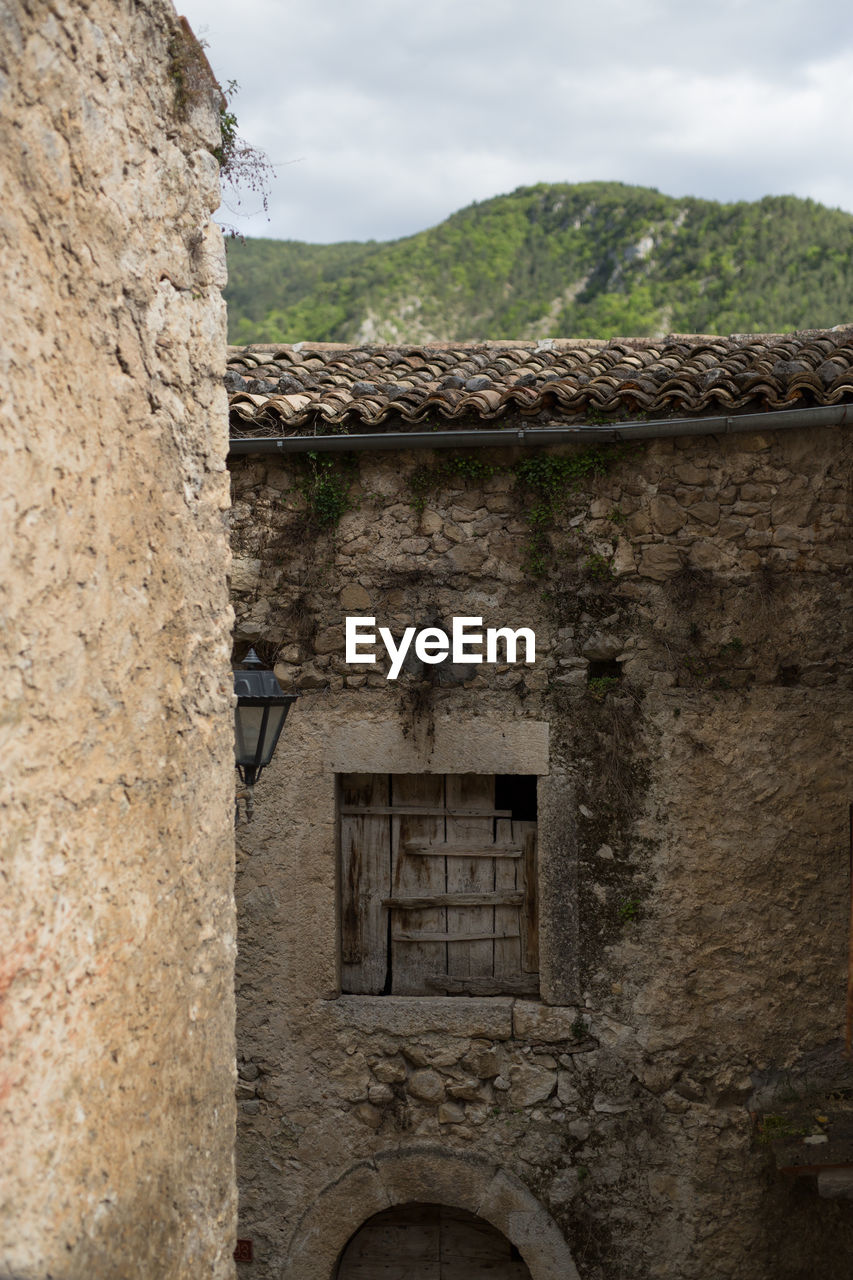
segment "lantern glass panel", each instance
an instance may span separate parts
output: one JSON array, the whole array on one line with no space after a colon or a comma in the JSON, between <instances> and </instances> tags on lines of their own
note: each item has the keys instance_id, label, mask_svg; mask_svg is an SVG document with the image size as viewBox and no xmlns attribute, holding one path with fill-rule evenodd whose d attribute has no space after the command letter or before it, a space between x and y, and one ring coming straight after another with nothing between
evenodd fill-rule
<instances>
[{"instance_id":1,"label":"lantern glass panel","mask_svg":"<svg viewBox=\"0 0 853 1280\"><path fill-rule=\"evenodd\" d=\"M244 703L238 704L235 713L235 763L242 765L253 765L259 768L265 768L270 762L289 708L289 701L283 705L271 704L248 706Z\"/></svg>"},{"instance_id":2,"label":"lantern glass panel","mask_svg":"<svg viewBox=\"0 0 853 1280\"><path fill-rule=\"evenodd\" d=\"M289 709L289 704L284 705L269 705L268 710L268 715L264 737L261 747L261 757L259 762L262 768L269 764L276 746L285 718Z\"/></svg>"},{"instance_id":3,"label":"lantern glass panel","mask_svg":"<svg viewBox=\"0 0 853 1280\"><path fill-rule=\"evenodd\" d=\"M261 706L252 706L238 705L235 712L235 746L236 762L243 764L254 764L257 758L259 741L265 708Z\"/></svg>"}]
</instances>

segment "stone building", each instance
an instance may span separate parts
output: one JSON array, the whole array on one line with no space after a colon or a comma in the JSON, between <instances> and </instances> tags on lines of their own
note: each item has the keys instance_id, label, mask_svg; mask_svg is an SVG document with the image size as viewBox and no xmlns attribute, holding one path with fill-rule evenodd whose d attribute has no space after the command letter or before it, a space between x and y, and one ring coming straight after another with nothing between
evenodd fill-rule
<instances>
[{"instance_id":1,"label":"stone building","mask_svg":"<svg viewBox=\"0 0 853 1280\"><path fill-rule=\"evenodd\" d=\"M196 44L167 1L1 0L0 5L0 265L3 325L0 360L0 615L3 651L0 818L0 1276L24 1280L219 1280L234 1274L233 727L225 511L228 505L222 236L210 217L218 202L219 96Z\"/></svg>"},{"instance_id":2,"label":"stone building","mask_svg":"<svg viewBox=\"0 0 853 1280\"><path fill-rule=\"evenodd\" d=\"M230 352L236 657L253 645L300 698L237 843L240 1236L253 1245L245 1276L307 1280L486 1274L540 1280L803 1280L842 1273L853 1243L850 1201L852 1070L844 1049L850 906L851 539L849 406L853 400L853 330L777 336L419 347L255 347ZM468 638L453 652L453 622Z\"/></svg>"}]
</instances>

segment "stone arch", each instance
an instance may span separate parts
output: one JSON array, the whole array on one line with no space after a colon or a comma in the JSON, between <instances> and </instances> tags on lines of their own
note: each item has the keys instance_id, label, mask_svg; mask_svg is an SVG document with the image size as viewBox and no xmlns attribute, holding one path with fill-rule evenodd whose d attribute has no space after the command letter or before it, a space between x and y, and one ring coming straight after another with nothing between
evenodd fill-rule
<instances>
[{"instance_id":1,"label":"stone arch","mask_svg":"<svg viewBox=\"0 0 853 1280\"><path fill-rule=\"evenodd\" d=\"M282 1280L333 1280L339 1256L354 1233L373 1215L395 1205L413 1202L441 1203L467 1210L490 1222L519 1250L534 1280L580 1280L567 1245L554 1219L517 1177L484 1158L470 1153L451 1153L439 1147L424 1145L386 1150L350 1167L341 1177L325 1187L298 1224L291 1239Z\"/></svg>"}]
</instances>

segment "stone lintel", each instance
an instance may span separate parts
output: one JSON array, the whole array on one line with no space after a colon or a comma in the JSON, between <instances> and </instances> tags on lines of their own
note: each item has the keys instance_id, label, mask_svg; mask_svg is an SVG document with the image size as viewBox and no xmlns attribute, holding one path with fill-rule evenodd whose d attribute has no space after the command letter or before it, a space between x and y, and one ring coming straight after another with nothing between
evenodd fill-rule
<instances>
[{"instance_id":1,"label":"stone lintel","mask_svg":"<svg viewBox=\"0 0 853 1280\"><path fill-rule=\"evenodd\" d=\"M462 773L547 775L549 768L549 727L546 722L530 720L491 721L462 716L459 720L437 720L434 736L425 742L406 736L399 722L356 721L331 731L324 765L334 773Z\"/></svg>"}]
</instances>

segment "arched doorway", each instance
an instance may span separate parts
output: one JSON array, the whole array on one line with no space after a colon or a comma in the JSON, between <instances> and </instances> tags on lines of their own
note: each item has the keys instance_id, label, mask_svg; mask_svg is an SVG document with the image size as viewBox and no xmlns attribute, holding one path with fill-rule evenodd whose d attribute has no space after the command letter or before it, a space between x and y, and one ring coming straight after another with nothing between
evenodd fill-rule
<instances>
[{"instance_id":1,"label":"arched doorway","mask_svg":"<svg viewBox=\"0 0 853 1280\"><path fill-rule=\"evenodd\" d=\"M336 1270L336 1280L531 1280L531 1275L517 1248L490 1223L470 1212L442 1204L407 1203L379 1212L363 1224L346 1245Z\"/></svg>"},{"instance_id":2,"label":"arched doorway","mask_svg":"<svg viewBox=\"0 0 853 1280\"><path fill-rule=\"evenodd\" d=\"M372 1158L354 1163L318 1193L295 1226L288 1245L280 1280L338 1280L341 1260L363 1225L389 1208L418 1204L440 1204L460 1209L490 1225L522 1255L531 1280L580 1280L562 1231L549 1213L517 1176L472 1152L455 1153L433 1144L425 1143L403 1148L392 1148L377 1152ZM393 1280L393 1272L375 1275L371 1280ZM420 1274L410 1272L405 1280L421 1280ZM495 1280L501 1273L492 1271L490 1280Z\"/></svg>"}]
</instances>

